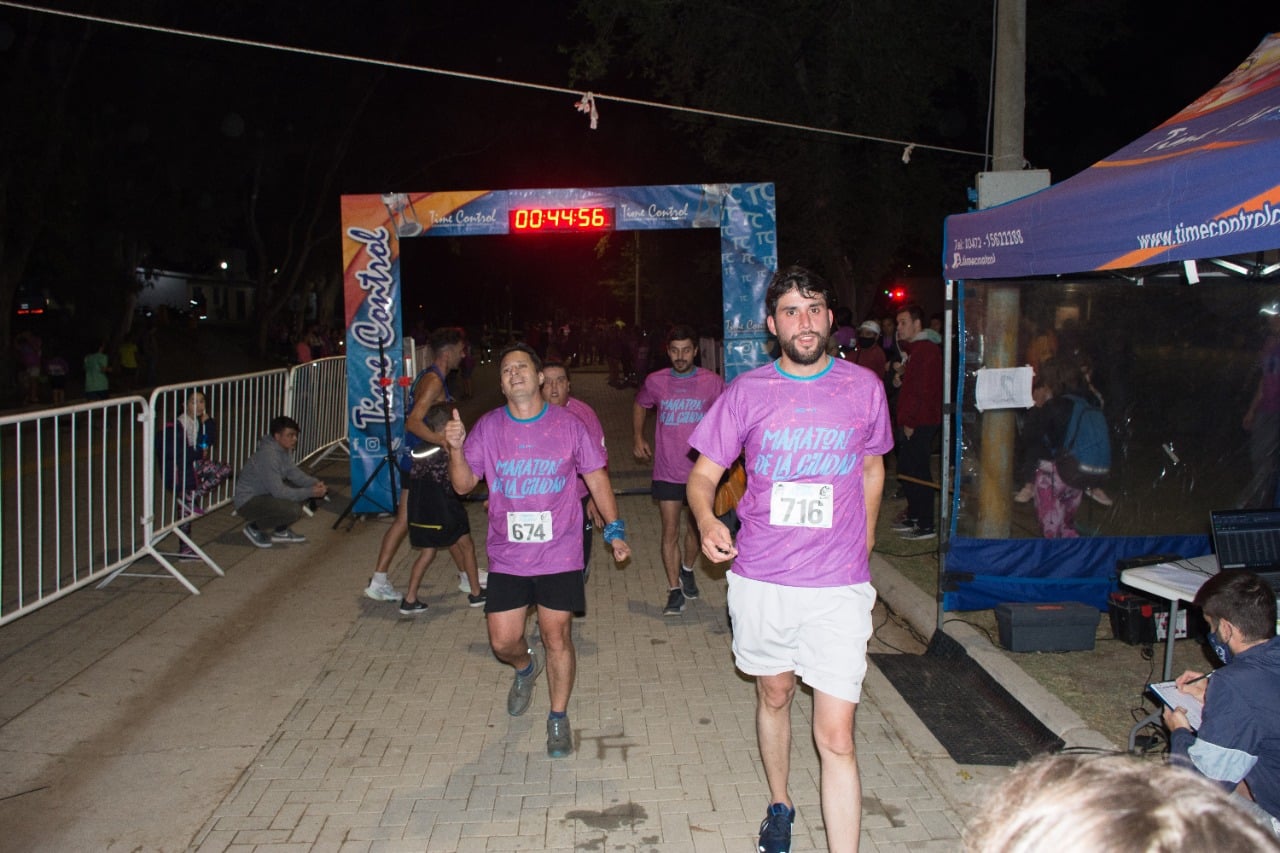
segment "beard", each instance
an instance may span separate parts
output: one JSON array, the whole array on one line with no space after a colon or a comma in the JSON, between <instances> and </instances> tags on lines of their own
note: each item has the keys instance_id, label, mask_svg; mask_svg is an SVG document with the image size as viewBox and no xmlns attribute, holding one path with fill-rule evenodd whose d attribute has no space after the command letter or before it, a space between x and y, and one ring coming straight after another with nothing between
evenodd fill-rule
<instances>
[{"instance_id":1,"label":"beard","mask_svg":"<svg viewBox=\"0 0 1280 853\"><path fill-rule=\"evenodd\" d=\"M818 339L812 352L802 352L795 343L795 336L784 341L780 340L781 349L791 361L799 365L807 366L816 363L826 352L829 335L818 335Z\"/></svg>"}]
</instances>

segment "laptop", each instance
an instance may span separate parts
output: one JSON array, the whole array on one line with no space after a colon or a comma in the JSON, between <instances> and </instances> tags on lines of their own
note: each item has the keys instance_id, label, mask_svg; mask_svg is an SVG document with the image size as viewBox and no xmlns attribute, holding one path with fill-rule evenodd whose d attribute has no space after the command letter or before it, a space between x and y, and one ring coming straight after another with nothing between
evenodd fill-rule
<instances>
[{"instance_id":1,"label":"laptop","mask_svg":"<svg viewBox=\"0 0 1280 853\"><path fill-rule=\"evenodd\" d=\"M1245 570L1261 576L1280 595L1280 508L1262 509L1220 510L1211 512L1211 531L1214 550L1219 566L1224 570L1232 569Z\"/></svg>"}]
</instances>

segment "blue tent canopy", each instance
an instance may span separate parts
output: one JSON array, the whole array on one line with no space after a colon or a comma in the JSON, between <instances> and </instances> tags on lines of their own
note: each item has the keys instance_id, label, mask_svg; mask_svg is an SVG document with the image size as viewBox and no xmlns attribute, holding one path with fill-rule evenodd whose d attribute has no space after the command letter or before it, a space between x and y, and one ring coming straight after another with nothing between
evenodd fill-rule
<instances>
[{"instance_id":1,"label":"blue tent canopy","mask_svg":"<svg viewBox=\"0 0 1280 853\"><path fill-rule=\"evenodd\" d=\"M1280 35L1267 36L1252 54L1217 86L1157 128L1075 176L1039 192L1004 205L946 218L944 234L944 266L947 279L990 279L1128 269L1174 261L1224 257L1280 247Z\"/></svg>"},{"instance_id":2,"label":"blue tent canopy","mask_svg":"<svg viewBox=\"0 0 1280 853\"><path fill-rule=\"evenodd\" d=\"M1280 248L1280 33L1267 35L1252 54L1217 86L1157 128L1075 176L1029 196L993 208L947 217L944 230L944 270L948 282L959 282L961 292L1017 280L1034 288L1053 288L1057 282L1044 277L1068 276L1075 282L1095 274L1136 278L1172 262L1220 259ZM943 608L949 610L984 609L1002 601L1078 600L1105 608L1108 592L1115 588L1116 560L1143 554L1170 553L1192 556L1209 552L1207 536L1140 531L1142 535L1085 537L1080 539L980 538L957 528L954 511L943 548ZM1277 271L1255 261L1237 261L1236 269L1255 280L1272 277ZM973 351L961 313L959 354ZM957 412L964 413L964 380L952 391ZM964 453L956 453L955 485L959 485L966 467ZM962 449L965 417L961 416L956 442ZM961 505L957 488L953 510Z\"/></svg>"}]
</instances>

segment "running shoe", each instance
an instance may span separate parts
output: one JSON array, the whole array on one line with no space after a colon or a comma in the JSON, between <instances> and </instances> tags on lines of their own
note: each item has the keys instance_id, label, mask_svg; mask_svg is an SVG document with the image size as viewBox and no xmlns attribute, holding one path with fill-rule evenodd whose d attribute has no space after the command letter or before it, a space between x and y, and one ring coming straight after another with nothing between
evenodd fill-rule
<instances>
[{"instance_id":1,"label":"running shoe","mask_svg":"<svg viewBox=\"0 0 1280 853\"><path fill-rule=\"evenodd\" d=\"M686 596L680 588L670 589L666 605L663 610L663 616L669 616L679 615L684 611L686 603Z\"/></svg>"},{"instance_id":2,"label":"running shoe","mask_svg":"<svg viewBox=\"0 0 1280 853\"><path fill-rule=\"evenodd\" d=\"M567 717L561 718L547 718L547 753L549 757L556 758L565 757L571 754L573 747L570 723Z\"/></svg>"},{"instance_id":3,"label":"running shoe","mask_svg":"<svg viewBox=\"0 0 1280 853\"><path fill-rule=\"evenodd\" d=\"M376 601L391 602L398 601L402 598L389 581L385 581L380 584L376 584L371 577L369 585L364 591L365 596Z\"/></svg>"},{"instance_id":4,"label":"running shoe","mask_svg":"<svg viewBox=\"0 0 1280 853\"><path fill-rule=\"evenodd\" d=\"M758 846L759 853L790 853L792 826L796 811L782 803L773 803L768 808L766 816L760 827Z\"/></svg>"},{"instance_id":5,"label":"running shoe","mask_svg":"<svg viewBox=\"0 0 1280 853\"><path fill-rule=\"evenodd\" d=\"M682 568L679 573L681 589L685 598L691 600L699 598L699 590L696 581L695 573L691 570L687 571Z\"/></svg>"},{"instance_id":6,"label":"running shoe","mask_svg":"<svg viewBox=\"0 0 1280 853\"><path fill-rule=\"evenodd\" d=\"M427 603L420 601L409 602L402 598L399 607L399 613L403 615L409 615L414 616L424 614L428 608Z\"/></svg>"},{"instance_id":7,"label":"running shoe","mask_svg":"<svg viewBox=\"0 0 1280 853\"><path fill-rule=\"evenodd\" d=\"M529 652L533 669L530 674L522 676L519 671L516 672L508 696L508 713L512 716L520 716L526 711L531 701L534 684L542 671L543 667L542 661L531 648Z\"/></svg>"}]
</instances>

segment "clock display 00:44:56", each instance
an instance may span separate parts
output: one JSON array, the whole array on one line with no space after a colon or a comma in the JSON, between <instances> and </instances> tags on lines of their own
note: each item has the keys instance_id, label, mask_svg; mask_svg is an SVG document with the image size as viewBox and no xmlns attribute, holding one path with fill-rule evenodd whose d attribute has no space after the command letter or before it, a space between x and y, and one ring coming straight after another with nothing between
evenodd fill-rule
<instances>
[{"instance_id":1,"label":"clock display 00:44:56","mask_svg":"<svg viewBox=\"0 0 1280 853\"><path fill-rule=\"evenodd\" d=\"M575 208L530 208L514 209L509 212L509 228L512 233L613 230L614 224L614 209L610 207L579 207Z\"/></svg>"}]
</instances>

